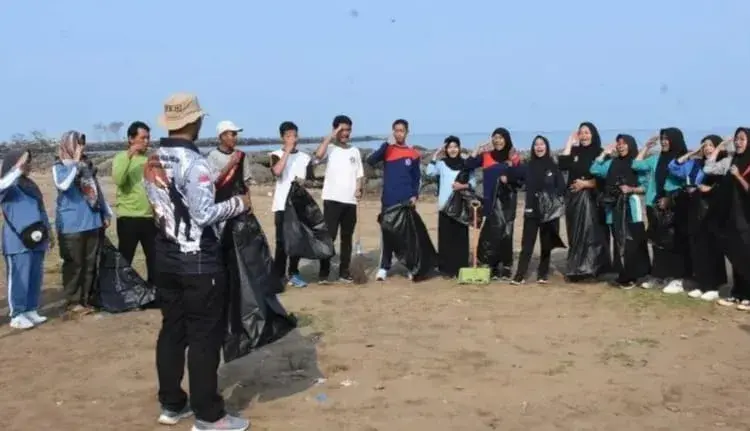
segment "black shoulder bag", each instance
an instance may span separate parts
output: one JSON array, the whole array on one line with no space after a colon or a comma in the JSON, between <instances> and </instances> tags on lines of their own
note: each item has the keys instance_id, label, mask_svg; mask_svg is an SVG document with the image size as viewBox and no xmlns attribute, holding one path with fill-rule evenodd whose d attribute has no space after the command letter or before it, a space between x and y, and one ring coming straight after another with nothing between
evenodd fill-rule
<instances>
[{"instance_id":1,"label":"black shoulder bag","mask_svg":"<svg viewBox=\"0 0 750 431\"><path fill-rule=\"evenodd\" d=\"M49 228L42 220L32 223L19 232L11 222L3 209L4 221L15 235L19 237L24 246L29 249L34 249L40 244L49 239Z\"/></svg>"}]
</instances>

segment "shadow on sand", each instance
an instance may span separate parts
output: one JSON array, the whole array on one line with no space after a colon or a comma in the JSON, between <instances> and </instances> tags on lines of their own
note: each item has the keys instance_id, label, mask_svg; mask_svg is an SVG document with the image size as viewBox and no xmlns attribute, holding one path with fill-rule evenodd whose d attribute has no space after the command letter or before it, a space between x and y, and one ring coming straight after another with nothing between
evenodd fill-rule
<instances>
[{"instance_id":1,"label":"shadow on sand","mask_svg":"<svg viewBox=\"0 0 750 431\"><path fill-rule=\"evenodd\" d=\"M276 343L263 347L244 357L224 365L219 371L219 389L225 395L227 410L239 413L253 402L264 402L286 397L302 392L312 387L323 377L318 364L316 345L322 334L316 333L304 336L298 328Z\"/></svg>"}]
</instances>

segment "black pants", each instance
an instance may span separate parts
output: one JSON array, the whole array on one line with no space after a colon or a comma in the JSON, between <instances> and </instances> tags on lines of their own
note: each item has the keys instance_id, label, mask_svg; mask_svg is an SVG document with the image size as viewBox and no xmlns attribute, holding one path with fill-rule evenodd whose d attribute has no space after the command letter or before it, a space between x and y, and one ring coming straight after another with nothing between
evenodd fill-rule
<instances>
[{"instance_id":1,"label":"black pants","mask_svg":"<svg viewBox=\"0 0 750 431\"><path fill-rule=\"evenodd\" d=\"M148 275L148 281L152 282L154 271L154 241L158 230L152 217L117 217L117 224L118 247L121 254L131 265L139 242L145 255Z\"/></svg>"},{"instance_id":2,"label":"black pants","mask_svg":"<svg viewBox=\"0 0 750 431\"><path fill-rule=\"evenodd\" d=\"M274 219L276 235L276 239L274 263L277 274L283 279L287 277L287 259L289 264L288 269L288 274L291 276L299 273L299 268L300 257L288 257L285 252L283 231L284 211L276 211L274 214Z\"/></svg>"},{"instance_id":3,"label":"black pants","mask_svg":"<svg viewBox=\"0 0 750 431\"><path fill-rule=\"evenodd\" d=\"M82 232L59 235L59 243L60 255L63 260L62 269L62 276L63 290L68 305L78 304L88 306L95 279L98 260L98 252L102 233L100 228Z\"/></svg>"},{"instance_id":4,"label":"black pants","mask_svg":"<svg viewBox=\"0 0 750 431\"><path fill-rule=\"evenodd\" d=\"M351 259L354 230L357 222L357 205L327 200L323 200L323 212L328 231L335 243L339 229L341 234L339 252L340 260L339 275L343 277L349 275L349 267ZM329 278L330 272L330 259L325 259L320 261L320 268L319 275L321 279Z\"/></svg>"},{"instance_id":5,"label":"black pants","mask_svg":"<svg viewBox=\"0 0 750 431\"><path fill-rule=\"evenodd\" d=\"M545 279L549 276L549 272L552 248L554 247L554 241L559 229L559 220L555 220L547 223L540 223L537 218L529 217L524 218L522 237L522 247L516 272L515 279L520 280L525 278L538 235L540 242L540 259L537 273L539 279Z\"/></svg>"},{"instance_id":6,"label":"black pants","mask_svg":"<svg viewBox=\"0 0 750 431\"><path fill-rule=\"evenodd\" d=\"M624 284L635 282L649 275L651 268L651 263L649 255L648 244L645 227L642 222L628 223L628 229L631 239L627 240L622 247L618 236L615 232L614 228L610 224L610 230L612 235L613 251L613 269L618 275L617 282ZM624 255L620 251L624 249Z\"/></svg>"},{"instance_id":7,"label":"black pants","mask_svg":"<svg viewBox=\"0 0 750 431\"><path fill-rule=\"evenodd\" d=\"M189 350L187 354L191 407L198 419L209 422L215 422L225 415L223 398L218 394L217 381L217 372L220 361L220 352L225 333L225 298L227 291L225 274L173 274L156 272L155 283L157 287L157 300L160 306L162 315L162 327L159 334L156 350L156 362L159 384L158 398L163 408L176 412L181 411L185 406L188 398L181 386L185 365L185 349Z\"/></svg>"},{"instance_id":8,"label":"black pants","mask_svg":"<svg viewBox=\"0 0 750 431\"><path fill-rule=\"evenodd\" d=\"M457 276L461 268L469 266L469 231L468 227L447 216L443 212L439 212L438 221L438 267L441 273L446 276L453 277Z\"/></svg>"}]
</instances>

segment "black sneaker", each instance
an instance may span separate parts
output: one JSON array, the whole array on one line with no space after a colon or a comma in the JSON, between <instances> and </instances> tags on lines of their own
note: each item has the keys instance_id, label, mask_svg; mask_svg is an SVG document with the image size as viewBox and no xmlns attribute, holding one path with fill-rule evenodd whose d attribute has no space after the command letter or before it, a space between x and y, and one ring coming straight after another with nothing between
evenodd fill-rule
<instances>
[{"instance_id":1,"label":"black sneaker","mask_svg":"<svg viewBox=\"0 0 750 431\"><path fill-rule=\"evenodd\" d=\"M613 287L624 290L629 290L633 289L636 285L635 282L631 281L624 281L614 280L609 282L609 284Z\"/></svg>"},{"instance_id":2,"label":"black sneaker","mask_svg":"<svg viewBox=\"0 0 750 431\"><path fill-rule=\"evenodd\" d=\"M321 285L326 285L330 284L329 276L327 275L325 275L319 274L318 280L318 284Z\"/></svg>"}]
</instances>

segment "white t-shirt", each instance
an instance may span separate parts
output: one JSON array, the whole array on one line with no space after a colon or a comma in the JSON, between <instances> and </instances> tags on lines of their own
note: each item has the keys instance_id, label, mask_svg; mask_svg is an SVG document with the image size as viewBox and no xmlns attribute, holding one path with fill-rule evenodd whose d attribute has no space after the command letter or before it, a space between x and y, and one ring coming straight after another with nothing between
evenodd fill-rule
<instances>
[{"instance_id":1,"label":"white t-shirt","mask_svg":"<svg viewBox=\"0 0 750 431\"><path fill-rule=\"evenodd\" d=\"M307 169L311 159L309 155L300 151L288 155L286 163L281 175L277 177L275 187L272 206L272 211L284 211L286 201L292 182L297 178L305 179L307 175ZM283 150L277 150L270 153L270 157L274 157L282 158L284 153Z\"/></svg>"},{"instance_id":2,"label":"white t-shirt","mask_svg":"<svg viewBox=\"0 0 750 431\"><path fill-rule=\"evenodd\" d=\"M350 204L356 204L357 200L355 196L359 179L364 176L364 171L362 161L361 153L358 148L351 146L347 148L333 146L328 149L327 162L322 192L322 199L332 201Z\"/></svg>"}]
</instances>

